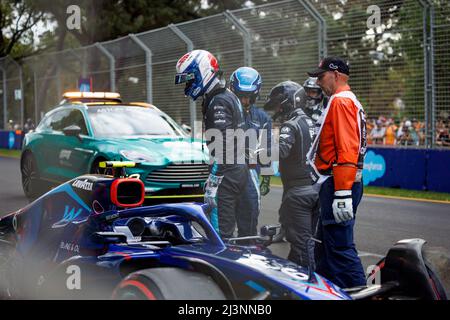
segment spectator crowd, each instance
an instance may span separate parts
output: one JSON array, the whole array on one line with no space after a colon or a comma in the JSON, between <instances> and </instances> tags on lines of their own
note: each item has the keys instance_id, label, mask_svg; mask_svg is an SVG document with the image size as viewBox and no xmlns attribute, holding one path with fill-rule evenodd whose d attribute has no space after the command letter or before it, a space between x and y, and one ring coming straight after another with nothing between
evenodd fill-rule
<instances>
[{"instance_id":1,"label":"spectator crowd","mask_svg":"<svg viewBox=\"0 0 450 320\"><path fill-rule=\"evenodd\" d=\"M425 126L424 122L419 121L415 118L412 119L404 118L400 121L395 121L391 118L386 118L381 116L378 118L372 118L367 121L368 144L376 145L419 146L425 144ZM450 147L450 140L449 129L450 119L439 119L436 124L436 146Z\"/></svg>"}]
</instances>

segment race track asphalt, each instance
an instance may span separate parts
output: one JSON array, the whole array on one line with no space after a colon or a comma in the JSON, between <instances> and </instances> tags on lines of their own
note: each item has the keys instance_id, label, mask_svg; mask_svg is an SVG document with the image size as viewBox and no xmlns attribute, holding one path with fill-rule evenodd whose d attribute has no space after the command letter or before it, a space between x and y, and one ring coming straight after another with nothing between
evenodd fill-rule
<instances>
[{"instance_id":1,"label":"race track asphalt","mask_svg":"<svg viewBox=\"0 0 450 320\"><path fill-rule=\"evenodd\" d=\"M399 200L368 196L364 196L358 210L355 231L355 241L364 265L366 267L377 262L382 255L386 254L389 247L399 240L413 238L422 238L428 241L427 246L437 248L440 252L444 252L448 255L450 251L450 204L437 203L408 200ZM0 157L0 216L16 210L28 204L21 187L19 159ZM272 187L271 192L262 199L262 210L260 218L260 225L277 223L278 217L278 210L281 199L282 187ZM280 243L271 245L272 251L279 256L286 257L289 249L288 243Z\"/></svg>"}]
</instances>

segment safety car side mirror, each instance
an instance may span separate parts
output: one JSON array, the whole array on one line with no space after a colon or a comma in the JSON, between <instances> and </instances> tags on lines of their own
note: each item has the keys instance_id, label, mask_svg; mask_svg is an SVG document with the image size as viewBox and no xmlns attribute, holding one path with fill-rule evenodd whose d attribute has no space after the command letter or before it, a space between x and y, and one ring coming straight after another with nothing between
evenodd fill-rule
<instances>
[{"instance_id":1,"label":"safety car side mirror","mask_svg":"<svg viewBox=\"0 0 450 320\"><path fill-rule=\"evenodd\" d=\"M81 129L80 127L75 125L71 125L63 129L63 131L64 135L68 136L72 136L77 137L80 141L81 139L80 137Z\"/></svg>"},{"instance_id":2,"label":"safety car side mirror","mask_svg":"<svg viewBox=\"0 0 450 320\"><path fill-rule=\"evenodd\" d=\"M186 124L182 124L181 126L186 132L190 133L192 132L192 128L190 126Z\"/></svg>"}]
</instances>

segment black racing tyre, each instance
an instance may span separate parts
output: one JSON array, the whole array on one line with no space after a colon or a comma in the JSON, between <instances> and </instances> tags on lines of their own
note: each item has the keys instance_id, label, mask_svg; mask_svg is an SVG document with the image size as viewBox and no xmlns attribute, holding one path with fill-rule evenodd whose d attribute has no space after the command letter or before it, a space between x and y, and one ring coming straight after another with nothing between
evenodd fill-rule
<instances>
[{"instance_id":1,"label":"black racing tyre","mask_svg":"<svg viewBox=\"0 0 450 320\"><path fill-rule=\"evenodd\" d=\"M25 196L31 201L35 200L38 197L43 194L46 190L42 182L41 182L36 162L35 158L32 153L28 151L23 156L21 160L21 171L22 185Z\"/></svg>"},{"instance_id":2,"label":"black racing tyre","mask_svg":"<svg viewBox=\"0 0 450 320\"><path fill-rule=\"evenodd\" d=\"M224 300L225 296L217 284L210 277L200 273L181 269L180 268L155 268L142 270L132 273L122 280L113 292L112 298L118 300Z\"/></svg>"}]
</instances>

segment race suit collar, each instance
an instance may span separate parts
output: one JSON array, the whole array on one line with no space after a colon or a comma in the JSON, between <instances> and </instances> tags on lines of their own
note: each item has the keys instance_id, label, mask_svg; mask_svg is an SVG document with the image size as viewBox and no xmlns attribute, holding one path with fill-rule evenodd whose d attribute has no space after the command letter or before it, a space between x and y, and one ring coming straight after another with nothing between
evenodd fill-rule
<instances>
[{"instance_id":1,"label":"race suit collar","mask_svg":"<svg viewBox=\"0 0 450 320\"><path fill-rule=\"evenodd\" d=\"M204 95L202 105L202 112L204 116L205 114L209 104L213 97L218 94L225 91L227 87L223 87L220 82L213 86L212 88L208 93Z\"/></svg>"},{"instance_id":2,"label":"race suit collar","mask_svg":"<svg viewBox=\"0 0 450 320\"><path fill-rule=\"evenodd\" d=\"M299 115L300 116L304 115L307 116L304 111L301 108L297 108L293 110L289 115L287 119L289 120Z\"/></svg>"},{"instance_id":3,"label":"race suit collar","mask_svg":"<svg viewBox=\"0 0 450 320\"><path fill-rule=\"evenodd\" d=\"M332 95L335 95L341 92L346 91L351 91L351 89L349 85L347 84L343 85L341 87L337 88L334 94Z\"/></svg>"}]
</instances>

